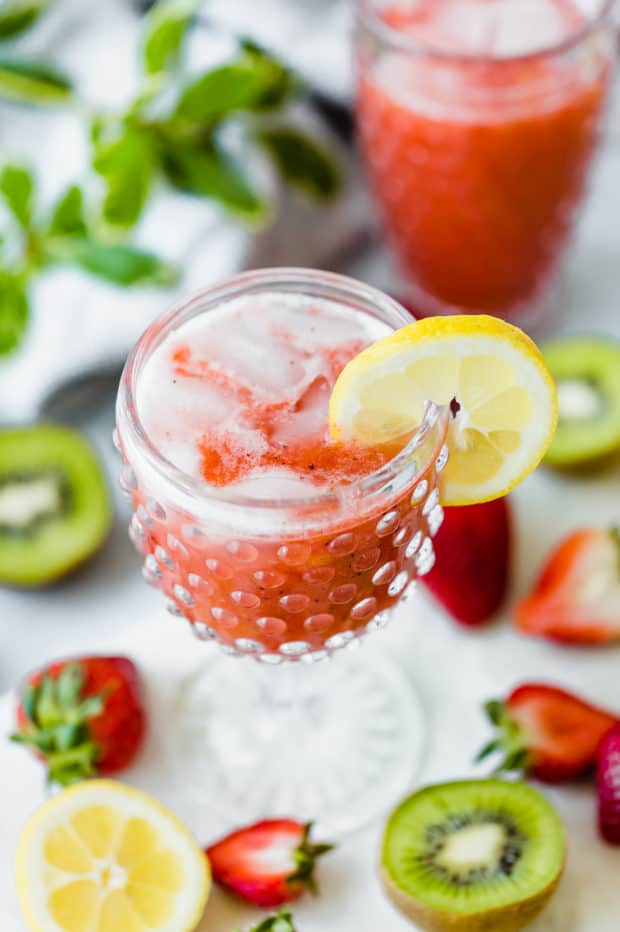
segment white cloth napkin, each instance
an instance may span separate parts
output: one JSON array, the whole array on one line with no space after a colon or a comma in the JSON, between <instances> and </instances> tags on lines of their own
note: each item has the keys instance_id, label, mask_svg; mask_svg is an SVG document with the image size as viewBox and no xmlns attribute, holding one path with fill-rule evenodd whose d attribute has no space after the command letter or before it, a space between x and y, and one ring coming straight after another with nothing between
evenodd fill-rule
<instances>
[{"instance_id":1,"label":"white cloth napkin","mask_svg":"<svg viewBox=\"0 0 620 932\"><path fill-rule=\"evenodd\" d=\"M315 207L278 192L274 182L268 182L281 202L272 228L253 236L207 200L185 196L160 186L135 232L136 243L182 265L183 277L176 289L118 289L72 268L55 269L37 279L32 296L33 315L27 338L17 355L0 361L0 423L36 417L45 398L57 386L91 370L119 365L145 326L178 296L247 268L259 265L331 265L337 255L351 247L368 226L368 209L354 165L346 171L346 191L337 203L327 208ZM99 4L86 0L62 0L20 45L20 52L42 55L72 74L84 99L111 109L132 98L138 81L137 46L140 19L128 0L108 0ZM83 177L87 167L88 151L85 127L73 113L62 109L44 111L0 104L0 152L3 159L28 160L36 170L40 181L40 202L48 206L68 184ZM212 32L200 27L193 32L189 49L190 65L199 68L227 57L236 47L225 29ZM325 138L326 130L308 108L301 117ZM341 32L337 41L344 59L347 54ZM252 13L252 22L262 20L262 16ZM343 162L348 155L340 148Z\"/></svg>"}]
</instances>

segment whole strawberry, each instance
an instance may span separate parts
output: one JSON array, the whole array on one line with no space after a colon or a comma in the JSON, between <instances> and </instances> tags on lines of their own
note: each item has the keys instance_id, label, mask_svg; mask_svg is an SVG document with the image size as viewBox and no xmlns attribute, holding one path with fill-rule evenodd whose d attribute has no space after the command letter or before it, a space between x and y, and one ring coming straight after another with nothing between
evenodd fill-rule
<instances>
[{"instance_id":1,"label":"whole strawberry","mask_svg":"<svg viewBox=\"0 0 620 932\"><path fill-rule=\"evenodd\" d=\"M485 707L488 717L497 730L497 736L485 746L478 756L479 761L497 753L503 757L495 772L510 772L529 776L550 784L561 783L581 776L595 766L599 741L618 720L616 716L587 703L563 689L541 683L526 683L513 690L506 700L488 702Z\"/></svg>"},{"instance_id":2,"label":"whole strawberry","mask_svg":"<svg viewBox=\"0 0 620 932\"><path fill-rule=\"evenodd\" d=\"M599 829L602 836L609 844L620 845L620 724L617 724L607 732L599 745L597 767L598 814Z\"/></svg>"},{"instance_id":3,"label":"whole strawberry","mask_svg":"<svg viewBox=\"0 0 620 932\"><path fill-rule=\"evenodd\" d=\"M305 825L290 819L265 820L233 832L207 849L214 880L249 903L264 908L276 907L294 901L308 888L315 893L314 871L316 859L332 849L332 844L310 842L311 824Z\"/></svg>"},{"instance_id":4,"label":"whole strawberry","mask_svg":"<svg viewBox=\"0 0 620 932\"><path fill-rule=\"evenodd\" d=\"M477 505L445 508L444 521L435 538L434 544L436 560L433 568L421 581L451 615L462 625L474 627L487 622L500 608L505 598L509 582L510 556L510 516L508 499L501 499Z\"/></svg>"},{"instance_id":5,"label":"whole strawberry","mask_svg":"<svg viewBox=\"0 0 620 932\"><path fill-rule=\"evenodd\" d=\"M582 529L568 536L552 553L531 594L517 605L515 616L516 625L522 632L570 644L595 645L620 639L620 532L616 529Z\"/></svg>"},{"instance_id":6,"label":"whole strawberry","mask_svg":"<svg viewBox=\"0 0 620 932\"><path fill-rule=\"evenodd\" d=\"M41 760L46 761L48 780L66 786L87 777L112 774L123 770L132 762L140 748L145 734L146 719L141 697L141 688L137 668L129 659L122 657L85 657L55 662L29 675L20 695L17 710L17 732L11 736L14 741L30 746Z\"/></svg>"}]
</instances>

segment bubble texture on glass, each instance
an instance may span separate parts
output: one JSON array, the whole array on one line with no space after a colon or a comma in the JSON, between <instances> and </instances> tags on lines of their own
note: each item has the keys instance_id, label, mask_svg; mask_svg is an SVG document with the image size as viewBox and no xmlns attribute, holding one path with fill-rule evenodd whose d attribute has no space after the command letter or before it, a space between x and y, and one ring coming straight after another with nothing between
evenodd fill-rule
<instances>
[{"instance_id":1,"label":"bubble texture on glass","mask_svg":"<svg viewBox=\"0 0 620 932\"><path fill-rule=\"evenodd\" d=\"M430 571L434 560L432 540L443 518L433 465L417 482L404 489L393 505L346 526L337 533L310 534L302 539L227 537L186 510L179 511L159 493L156 498L139 488L139 481L126 462L123 475L137 509L130 522L130 537L144 557L143 573L147 582L162 589L168 600L168 610L191 623L194 634L201 640L216 641L232 656L248 655L267 665L291 661L313 663L340 648L357 649L363 636L387 623L391 607L408 593L416 577Z\"/></svg>"},{"instance_id":2,"label":"bubble texture on glass","mask_svg":"<svg viewBox=\"0 0 620 932\"><path fill-rule=\"evenodd\" d=\"M441 449L436 460L435 465L435 470L438 475L444 470L449 458L449 450L448 445L444 444Z\"/></svg>"},{"instance_id":3,"label":"bubble texture on glass","mask_svg":"<svg viewBox=\"0 0 620 932\"><path fill-rule=\"evenodd\" d=\"M400 515L398 511L394 510L387 513L381 518L377 524L376 529L377 536L380 537L386 536L394 531L398 524Z\"/></svg>"},{"instance_id":4,"label":"bubble texture on glass","mask_svg":"<svg viewBox=\"0 0 620 932\"><path fill-rule=\"evenodd\" d=\"M424 479L414 488L411 498L411 503L415 505L423 499L427 493L429 486L428 480Z\"/></svg>"},{"instance_id":5,"label":"bubble texture on glass","mask_svg":"<svg viewBox=\"0 0 620 932\"><path fill-rule=\"evenodd\" d=\"M345 556L352 553L355 549L356 545L356 539L353 533L348 532L339 535L336 537L329 543L327 548L330 554L337 556Z\"/></svg>"}]
</instances>

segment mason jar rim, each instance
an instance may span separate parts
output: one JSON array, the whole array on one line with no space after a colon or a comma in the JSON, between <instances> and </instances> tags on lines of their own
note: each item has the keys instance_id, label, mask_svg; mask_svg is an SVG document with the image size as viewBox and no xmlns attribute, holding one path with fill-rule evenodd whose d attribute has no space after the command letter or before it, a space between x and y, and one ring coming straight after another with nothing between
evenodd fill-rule
<instances>
[{"instance_id":1,"label":"mason jar rim","mask_svg":"<svg viewBox=\"0 0 620 932\"><path fill-rule=\"evenodd\" d=\"M423 42L418 41L386 23L379 14L374 0L355 0L355 8L357 24L366 28L387 45L398 51L419 57L434 59L446 63L450 62L467 64L482 63L492 63L499 66L524 61L528 61L569 52L602 26L616 5L617 0L603 0L601 7L584 25L559 42L541 46L533 50L512 55L502 56L477 52L451 52Z\"/></svg>"},{"instance_id":2,"label":"mason jar rim","mask_svg":"<svg viewBox=\"0 0 620 932\"><path fill-rule=\"evenodd\" d=\"M301 498L256 498L233 491L226 487L216 487L192 476L175 465L160 452L144 428L137 409L136 392L140 375L147 359L168 334L192 318L240 297L266 293L297 294L329 300L375 316L396 330L412 321L411 315L399 303L376 288L340 274L302 268L270 268L242 273L190 295L156 318L142 334L128 357L121 378L117 399L117 421L121 442L125 446L128 438L134 455L164 480L169 490L236 512L241 510L284 511L299 509L304 511L338 505L358 495L358 500L381 496L389 485L410 469L413 455L424 443L433 428L440 426L442 443L450 417L450 408L428 402L422 422L406 446L380 468L354 481ZM433 460L433 453L409 479L407 485L428 469ZM130 465L135 469L140 465L128 455Z\"/></svg>"}]
</instances>

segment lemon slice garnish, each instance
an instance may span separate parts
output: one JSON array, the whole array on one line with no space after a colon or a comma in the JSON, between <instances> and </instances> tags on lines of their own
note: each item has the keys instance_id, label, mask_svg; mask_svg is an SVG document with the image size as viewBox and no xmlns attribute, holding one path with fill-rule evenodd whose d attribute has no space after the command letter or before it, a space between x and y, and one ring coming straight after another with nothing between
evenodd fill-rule
<instances>
[{"instance_id":1,"label":"lemon slice garnish","mask_svg":"<svg viewBox=\"0 0 620 932\"><path fill-rule=\"evenodd\" d=\"M366 348L346 365L334 386L329 405L329 426L333 438L342 442L351 441L367 445L388 444L407 437L421 421L428 401L454 408L448 434L449 460L441 478L441 501L447 505L464 505L490 500L507 494L538 465L553 438L558 416L557 395L554 381L537 346L521 330L499 319L484 315L429 318L407 326Z\"/></svg>"},{"instance_id":2,"label":"lemon slice garnish","mask_svg":"<svg viewBox=\"0 0 620 932\"><path fill-rule=\"evenodd\" d=\"M208 860L184 826L166 809L146 794L113 781L95 780L77 785L53 797L34 814L23 830L16 856L16 872L19 896L29 928L38 932L173 932L190 932L195 929L204 911L211 884Z\"/></svg>"}]
</instances>

